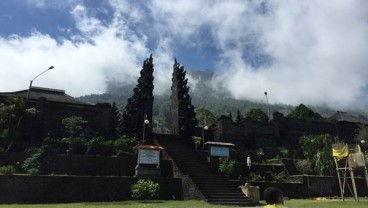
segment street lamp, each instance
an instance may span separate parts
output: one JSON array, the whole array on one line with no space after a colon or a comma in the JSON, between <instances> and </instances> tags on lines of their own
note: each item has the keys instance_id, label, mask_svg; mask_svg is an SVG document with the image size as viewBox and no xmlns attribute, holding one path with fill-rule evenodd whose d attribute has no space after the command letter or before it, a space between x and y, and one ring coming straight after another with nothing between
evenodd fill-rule
<instances>
[{"instance_id":1,"label":"street lamp","mask_svg":"<svg viewBox=\"0 0 368 208\"><path fill-rule=\"evenodd\" d=\"M143 127L143 140L142 142L144 145L145 141L145 129L147 124L148 126L149 122L149 121L146 114L145 114L144 118Z\"/></svg>"},{"instance_id":2,"label":"street lamp","mask_svg":"<svg viewBox=\"0 0 368 208\"><path fill-rule=\"evenodd\" d=\"M35 79L43 74L48 71L54 68L54 66L50 66L50 67L41 73L39 74L30 81L30 83L29 88L27 93L26 102L27 102L29 98L30 92L32 85L32 84Z\"/></svg>"},{"instance_id":3,"label":"street lamp","mask_svg":"<svg viewBox=\"0 0 368 208\"><path fill-rule=\"evenodd\" d=\"M268 113L268 117L270 121L270 111L268 99L267 94L267 92L264 92L266 99L267 107Z\"/></svg>"},{"instance_id":4,"label":"street lamp","mask_svg":"<svg viewBox=\"0 0 368 208\"><path fill-rule=\"evenodd\" d=\"M203 128L202 126L202 151L204 149L205 135L205 130L208 130L208 126L206 124Z\"/></svg>"},{"instance_id":5,"label":"street lamp","mask_svg":"<svg viewBox=\"0 0 368 208\"><path fill-rule=\"evenodd\" d=\"M249 167L248 177L250 177L250 174L251 162L252 164L250 156L248 154L246 161L248 169Z\"/></svg>"},{"instance_id":6,"label":"street lamp","mask_svg":"<svg viewBox=\"0 0 368 208\"><path fill-rule=\"evenodd\" d=\"M365 147L364 147L366 142L363 138L360 142L362 147L362 151L364 155L365 153Z\"/></svg>"},{"instance_id":7,"label":"street lamp","mask_svg":"<svg viewBox=\"0 0 368 208\"><path fill-rule=\"evenodd\" d=\"M247 165L250 171L251 163L252 163L251 160L250 156L248 154L247 158L247 162L246 160L247 164Z\"/></svg>"}]
</instances>

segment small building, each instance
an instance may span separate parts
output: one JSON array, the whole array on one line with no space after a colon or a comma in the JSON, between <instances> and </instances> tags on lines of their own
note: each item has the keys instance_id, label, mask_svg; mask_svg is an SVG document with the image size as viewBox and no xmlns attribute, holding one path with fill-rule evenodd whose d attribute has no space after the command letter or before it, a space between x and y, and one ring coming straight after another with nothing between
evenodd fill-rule
<instances>
[{"instance_id":1,"label":"small building","mask_svg":"<svg viewBox=\"0 0 368 208\"><path fill-rule=\"evenodd\" d=\"M23 119L21 125L21 140L30 141L36 141L41 140L46 136L58 138L65 136L65 129L62 124L62 120L67 117L74 116L79 116L88 122L85 127L85 131L91 134L91 135L97 133L101 135L106 135L109 131L109 125L111 105L107 103L90 104L76 99L69 95L63 90L37 87L32 87L28 92L29 89L12 92L0 92L0 102L4 102L9 97L20 97L26 100L26 106L29 108L33 107L37 110L35 115L26 115Z\"/></svg>"},{"instance_id":2,"label":"small building","mask_svg":"<svg viewBox=\"0 0 368 208\"><path fill-rule=\"evenodd\" d=\"M327 121L337 122L354 123L358 123L367 125L368 123L368 119L361 115L357 114L351 114L346 112L338 111L327 119L329 120Z\"/></svg>"}]
</instances>

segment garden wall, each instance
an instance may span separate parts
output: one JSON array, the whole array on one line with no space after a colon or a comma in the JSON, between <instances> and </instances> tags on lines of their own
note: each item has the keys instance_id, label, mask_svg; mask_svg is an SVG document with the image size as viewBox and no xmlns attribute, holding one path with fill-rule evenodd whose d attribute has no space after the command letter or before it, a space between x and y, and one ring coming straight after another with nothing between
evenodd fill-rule
<instances>
[{"instance_id":1,"label":"garden wall","mask_svg":"<svg viewBox=\"0 0 368 208\"><path fill-rule=\"evenodd\" d=\"M50 154L46 154L41 161L40 174L45 175L63 175L86 176L131 176L135 175L135 167L137 163L137 159L135 155L118 157L99 156L91 155L70 155ZM26 172L22 168L23 161L28 157L26 153L21 153L8 152L0 156L0 166L5 165L11 165L16 168L18 174ZM161 169L161 177L173 177L172 161L162 160L160 165Z\"/></svg>"},{"instance_id":2,"label":"garden wall","mask_svg":"<svg viewBox=\"0 0 368 208\"><path fill-rule=\"evenodd\" d=\"M70 176L38 176L0 175L0 203L57 203L80 202L86 202L119 201L131 199L131 185L137 182L140 178L128 177L92 177ZM182 186L181 178L157 178L159 179L152 179L160 184L160 198L166 200L175 198L179 200L183 199Z\"/></svg>"},{"instance_id":3,"label":"garden wall","mask_svg":"<svg viewBox=\"0 0 368 208\"><path fill-rule=\"evenodd\" d=\"M92 156L71 155L47 155L42 162L41 168L40 170L42 174L60 174L77 175L104 176L133 176L135 173L134 167L136 166L136 157L132 156L118 157Z\"/></svg>"},{"instance_id":4,"label":"garden wall","mask_svg":"<svg viewBox=\"0 0 368 208\"><path fill-rule=\"evenodd\" d=\"M250 182L254 186L259 186L262 193L265 188L272 186L279 187L283 192L285 196L292 198L307 198L324 197L328 197L341 196L337 177L321 176L299 176L301 181L300 183L291 183L269 182ZM360 196L368 196L368 190L367 185L364 178L357 178L356 182L358 194ZM352 196L347 186L345 192L345 196ZM348 181L351 187L352 187L350 178L347 178Z\"/></svg>"}]
</instances>

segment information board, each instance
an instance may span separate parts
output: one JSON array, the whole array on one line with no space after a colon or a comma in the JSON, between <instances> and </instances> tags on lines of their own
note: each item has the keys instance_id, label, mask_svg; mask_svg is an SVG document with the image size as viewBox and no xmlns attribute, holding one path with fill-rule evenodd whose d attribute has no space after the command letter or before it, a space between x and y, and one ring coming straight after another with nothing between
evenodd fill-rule
<instances>
[{"instance_id":1,"label":"information board","mask_svg":"<svg viewBox=\"0 0 368 208\"><path fill-rule=\"evenodd\" d=\"M141 149L138 151L139 163L140 164L159 164L160 154L160 150L145 150Z\"/></svg>"},{"instance_id":2,"label":"information board","mask_svg":"<svg viewBox=\"0 0 368 208\"><path fill-rule=\"evenodd\" d=\"M229 147L225 147L211 146L210 152L211 154L211 156L225 157L229 157Z\"/></svg>"}]
</instances>

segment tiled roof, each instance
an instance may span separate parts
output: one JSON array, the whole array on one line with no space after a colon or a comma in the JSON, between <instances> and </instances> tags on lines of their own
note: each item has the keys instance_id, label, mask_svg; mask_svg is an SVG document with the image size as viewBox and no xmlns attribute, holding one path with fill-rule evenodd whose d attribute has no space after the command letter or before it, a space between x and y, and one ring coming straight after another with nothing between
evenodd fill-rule
<instances>
[{"instance_id":1,"label":"tiled roof","mask_svg":"<svg viewBox=\"0 0 368 208\"><path fill-rule=\"evenodd\" d=\"M65 93L65 90L53 89L50 88L32 87L29 94L29 100L34 100L45 99L49 101L67 103L74 104L87 105L91 105L88 103L80 101ZM24 90L12 92L0 92L0 96L5 96L9 97L9 96L26 98L28 93L28 89Z\"/></svg>"},{"instance_id":2,"label":"tiled roof","mask_svg":"<svg viewBox=\"0 0 368 208\"><path fill-rule=\"evenodd\" d=\"M358 123L364 124L368 124L368 119L361 115L357 114L350 114L346 112L337 111L335 114L328 118L329 121L345 122Z\"/></svg>"},{"instance_id":3,"label":"tiled roof","mask_svg":"<svg viewBox=\"0 0 368 208\"><path fill-rule=\"evenodd\" d=\"M208 141L210 142L206 142L205 145L216 146L218 146L231 147L236 146L232 143L218 142L216 142Z\"/></svg>"}]
</instances>

